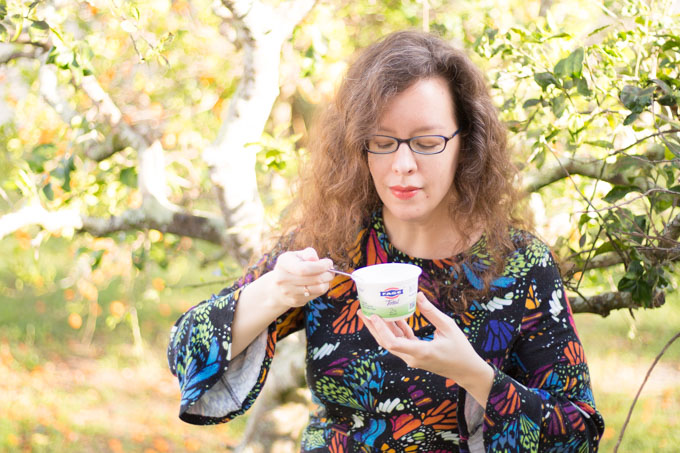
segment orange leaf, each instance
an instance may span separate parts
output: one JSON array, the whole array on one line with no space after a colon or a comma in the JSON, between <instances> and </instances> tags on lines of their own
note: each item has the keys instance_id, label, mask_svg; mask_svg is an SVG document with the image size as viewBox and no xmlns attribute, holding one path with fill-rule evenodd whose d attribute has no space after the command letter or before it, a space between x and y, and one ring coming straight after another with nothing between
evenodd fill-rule
<instances>
[{"instance_id":1,"label":"orange leaf","mask_svg":"<svg viewBox=\"0 0 680 453\"><path fill-rule=\"evenodd\" d=\"M92 301L96 301L98 297L98 291L96 287L90 282L86 280L79 280L76 286L78 290L83 296L87 300Z\"/></svg>"},{"instance_id":2,"label":"orange leaf","mask_svg":"<svg viewBox=\"0 0 680 453\"><path fill-rule=\"evenodd\" d=\"M187 440L186 438L184 445L186 450L190 452L194 452L200 450L201 445L199 441L192 438L188 438Z\"/></svg>"},{"instance_id":3,"label":"orange leaf","mask_svg":"<svg viewBox=\"0 0 680 453\"><path fill-rule=\"evenodd\" d=\"M117 439L113 438L108 440L108 446L111 450L114 453L121 453L124 451L123 448L121 441Z\"/></svg>"},{"instance_id":4,"label":"orange leaf","mask_svg":"<svg viewBox=\"0 0 680 453\"><path fill-rule=\"evenodd\" d=\"M153 445L156 450L163 453L169 451L169 445L168 443L165 439L158 437L153 440Z\"/></svg>"},{"instance_id":5,"label":"orange leaf","mask_svg":"<svg viewBox=\"0 0 680 453\"><path fill-rule=\"evenodd\" d=\"M162 278L158 277L157 277L152 280L152 285L156 291L160 292L164 290L165 286L165 282Z\"/></svg>"},{"instance_id":6,"label":"orange leaf","mask_svg":"<svg viewBox=\"0 0 680 453\"><path fill-rule=\"evenodd\" d=\"M171 308L168 304L164 303L160 303L158 307L158 310L161 315L161 316L166 317L170 316L172 312Z\"/></svg>"},{"instance_id":7,"label":"orange leaf","mask_svg":"<svg viewBox=\"0 0 680 453\"><path fill-rule=\"evenodd\" d=\"M109 310L111 314L117 317L122 317L125 313L126 309L124 304L120 301L116 300L117 301L112 301L109 306Z\"/></svg>"},{"instance_id":8,"label":"orange leaf","mask_svg":"<svg viewBox=\"0 0 680 453\"><path fill-rule=\"evenodd\" d=\"M78 330L82 325L82 318L79 314L75 313L71 313L68 317L68 323L70 327L76 330Z\"/></svg>"}]
</instances>

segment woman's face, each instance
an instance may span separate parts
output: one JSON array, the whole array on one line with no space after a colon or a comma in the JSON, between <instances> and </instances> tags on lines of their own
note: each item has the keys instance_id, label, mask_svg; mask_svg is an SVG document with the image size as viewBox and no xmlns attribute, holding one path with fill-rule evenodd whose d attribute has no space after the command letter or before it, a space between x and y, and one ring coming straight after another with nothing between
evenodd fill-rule
<instances>
[{"instance_id":1,"label":"woman's face","mask_svg":"<svg viewBox=\"0 0 680 453\"><path fill-rule=\"evenodd\" d=\"M389 154L376 154L368 153L368 164L375 187L384 205L384 217L405 222L427 223L444 221L449 217L447 205L457 165L460 146L460 136L456 135L453 139L449 140L444 151L438 154L426 155L413 153L406 143L401 143L396 152ZM441 76L419 80L389 101L383 114L379 120L377 134L390 136L403 139L424 135L440 135L449 137L459 128L455 117L452 96L445 80Z\"/></svg>"}]
</instances>

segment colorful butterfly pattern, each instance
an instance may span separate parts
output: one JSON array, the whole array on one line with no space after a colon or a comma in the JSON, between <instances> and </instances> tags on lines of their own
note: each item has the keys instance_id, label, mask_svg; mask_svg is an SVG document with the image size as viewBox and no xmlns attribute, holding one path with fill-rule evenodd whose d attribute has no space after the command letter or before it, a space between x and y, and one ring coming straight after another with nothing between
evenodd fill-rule
<instances>
[{"instance_id":1,"label":"colorful butterfly pattern","mask_svg":"<svg viewBox=\"0 0 680 453\"><path fill-rule=\"evenodd\" d=\"M307 336L306 375L316 408L301 438L301 452L384 452L447 453L468 451L469 428L465 416L466 391L448 378L405 366L403 361L379 347L356 314L359 304L353 280L342 276L335 277L327 294L311 301L304 307L287 312L269 326L265 357L260 366L260 375L238 409L216 416L213 409L209 415L187 410L198 401L209 405L200 398L220 379L230 363L231 324L241 288L272 268L280 250L271 251L238 282L188 311L175 323L167 353L171 371L178 376L182 396L180 418L194 424L223 423L248 410L263 387L279 339L302 328ZM472 300L464 312L456 314L443 297L456 297L461 288L482 288L480 272L492 264L483 236L467 253L436 261L409 257L390 244L380 213L376 213L358 235L352 254L354 268L385 262L410 262L423 268L418 287L437 307L455 320L479 355L494 367L495 374L483 419L484 444L488 452L595 451L605 423L595 408L585 354L577 335L560 276L548 247L525 231L512 230L512 239L518 248L507 258L503 274L491 282L491 293L482 300ZM407 320L418 338L431 341L435 328L418 312Z\"/></svg>"}]
</instances>

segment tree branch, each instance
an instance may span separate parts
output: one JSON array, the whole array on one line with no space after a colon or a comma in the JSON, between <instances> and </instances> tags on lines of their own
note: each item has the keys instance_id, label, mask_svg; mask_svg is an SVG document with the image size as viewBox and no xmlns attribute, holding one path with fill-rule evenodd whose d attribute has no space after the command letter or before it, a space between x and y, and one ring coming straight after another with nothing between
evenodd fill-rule
<instances>
[{"instance_id":1,"label":"tree branch","mask_svg":"<svg viewBox=\"0 0 680 453\"><path fill-rule=\"evenodd\" d=\"M609 315L611 311L625 308L632 309L640 308L639 304L635 303L632 299L631 293L625 292L606 292L586 298L580 297L570 298L570 305L574 313L591 313L600 315L604 317ZM656 290L652 300L652 308L661 307L665 302L665 292Z\"/></svg>"},{"instance_id":2,"label":"tree branch","mask_svg":"<svg viewBox=\"0 0 680 453\"><path fill-rule=\"evenodd\" d=\"M141 150L149 147L149 142L143 134L138 131L132 126L122 121L122 115L121 111L102 87L93 75L83 77L81 85L82 89L98 108L102 120L110 125L120 146L109 148L107 152L101 149L97 150L98 154L92 149L86 153L90 158L96 161L100 161L108 157L118 149L122 149L128 146L138 150Z\"/></svg>"},{"instance_id":3,"label":"tree branch","mask_svg":"<svg viewBox=\"0 0 680 453\"><path fill-rule=\"evenodd\" d=\"M680 249L677 242L680 235L680 214L677 214L665 227L661 235L657 246L645 249L641 247L638 249L641 253L649 258L658 262L671 261L680 261ZM580 267L573 264L577 255L574 255L562 261L567 270L563 273L566 280L577 272L583 272L589 270L609 267L623 263L621 256L613 252L608 252L594 257Z\"/></svg>"},{"instance_id":4,"label":"tree branch","mask_svg":"<svg viewBox=\"0 0 680 453\"><path fill-rule=\"evenodd\" d=\"M63 99L59 92L58 82L56 68L52 65L41 64L38 75L39 85L39 92L42 97L61 117L66 124L71 124L72 119L78 114L68 102Z\"/></svg>"},{"instance_id":5,"label":"tree branch","mask_svg":"<svg viewBox=\"0 0 680 453\"><path fill-rule=\"evenodd\" d=\"M203 240L223 246L228 240L223 221L220 217L203 214L199 215L190 213L169 211L161 212L157 211L151 216L145 207L128 210L119 215L107 218L93 217L83 215L76 209L64 209L56 211L49 211L35 201L15 212L0 217L0 239L22 228L37 225L48 231L63 233L69 231L86 232L96 236L103 236L120 231L129 231L155 229L161 231Z\"/></svg>"},{"instance_id":6,"label":"tree branch","mask_svg":"<svg viewBox=\"0 0 680 453\"><path fill-rule=\"evenodd\" d=\"M4 54L0 56L0 65L8 63L8 62L16 59L23 58L35 59L39 57L44 52L38 48L34 48L29 51L14 51Z\"/></svg>"},{"instance_id":7,"label":"tree branch","mask_svg":"<svg viewBox=\"0 0 680 453\"><path fill-rule=\"evenodd\" d=\"M275 101L279 94L279 67L282 45L297 24L315 4L315 0L292 0L275 7L256 0L222 0L222 4L231 11L230 23L237 29L238 44L243 50L243 73L238 86L229 103L228 109L216 139L203 153L203 157L210 167L211 180L216 190L221 209L227 225L241 229L242 233L235 235L242 263L246 262L252 251L258 248L265 225L264 209L260 199L255 170L257 146L247 146L260 142L265 125ZM217 11L220 16L225 17L224 13Z\"/></svg>"},{"instance_id":8,"label":"tree branch","mask_svg":"<svg viewBox=\"0 0 680 453\"><path fill-rule=\"evenodd\" d=\"M550 184L574 174L602 180L614 185L626 185L628 182L622 173L605 169L605 172L601 170L602 161L597 159L587 160L582 158L566 157L561 158L557 161L544 164L541 168L527 172L523 178L524 188L528 193L535 192L544 187Z\"/></svg>"},{"instance_id":9,"label":"tree branch","mask_svg":"<svg viewBox=\"0 0 680 453\"><path fill-rule=\"evenodd\" d=\"M107 123L111 128L106 137L94 135L79 143L85 150L87 157L98 162L127 147L131 147L138 150L147 148L149 145L148 140L131 126L122 121L122 115L120 111L93 76L87 76L80 87L92 100L99 110L100 114L96 121ZM61 117L66 124L71 124L72 119L78 114L62 96L59 91L56 68L52 65L43 64L39 71L40 93L43 98Z\"/></svg>"},{"instance_id":10,"label":"tree branch","mask_svg":"<svg viewBox=\"0 0 680 453\"><path fill-rule=\"evenodd\" d=\"M32 41L27 34L24 34L15 41L14 40L14 44L19 44L32 46L36 48L42 49L44 52L49 51L51 46L48 42L40 41Z\"/></svg>"}]
</instances>

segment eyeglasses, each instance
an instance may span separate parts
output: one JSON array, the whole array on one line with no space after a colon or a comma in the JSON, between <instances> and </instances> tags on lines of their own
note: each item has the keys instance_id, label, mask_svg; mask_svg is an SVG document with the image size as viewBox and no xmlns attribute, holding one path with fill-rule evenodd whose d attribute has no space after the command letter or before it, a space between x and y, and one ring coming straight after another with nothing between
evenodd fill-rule
<instances>
[{"instance_id":1,"label":"eyeglasses","mask_svg":"<svg viewBox=\"0 0 680 453\"><path fill-rule=\"evenodd\" d=\"M366 143L365 148L367 152L375 154L388 154L396 152L399 147L402 143L406 143L410 149L415 153L428 155L441 153L446 147L448 141L455 137L461 130L460 128L449 137L438 135L425 135L402 139L385 135L372 135Z\"/></svg>"}]
</instances>

